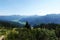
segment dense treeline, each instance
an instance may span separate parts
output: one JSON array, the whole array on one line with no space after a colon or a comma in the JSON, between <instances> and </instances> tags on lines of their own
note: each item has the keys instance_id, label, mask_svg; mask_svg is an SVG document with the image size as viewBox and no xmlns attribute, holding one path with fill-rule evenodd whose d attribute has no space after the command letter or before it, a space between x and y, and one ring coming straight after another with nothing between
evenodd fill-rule
<instances>
[{"instance_id":1,"label":"dense treeline","mask_svg":"<svg viewBox=\"0 0 60 40\"><path fill-rule=\"evenodd\" d=\"M20 27L21 26L20 23L11 21L0 21L0 26L7 28L9 28Z\"/></svg>"},{"instance_id":2,"label":"dense treeline","mask_svg":"<svg viewBox=\"0 0 60 40\"><path fill-rule=\"evenodd\" d=\"M33 28L42 28L53 29L60 28L60 24L56 24L52 23L44 24L45 23L38 25L33 26L35 27Z\"/></svg>"},{"instance_id":3,"label":"dense treeline","mask_svg":"<svg viewBox=\"0 0 60 40\"><path fill-rule=\"evenodd\" d=\"M35 25L32 27L27 21L25 25L25 26L21 28L17 26L13 25L16 27L14 27L8 23L3 22L2 24L0 21L0 36L3 35L5 36L5 40L60 40L60 24L58 24L50 23L46 24L42 23L44 24Z\"/></svg>"}]
</instances>

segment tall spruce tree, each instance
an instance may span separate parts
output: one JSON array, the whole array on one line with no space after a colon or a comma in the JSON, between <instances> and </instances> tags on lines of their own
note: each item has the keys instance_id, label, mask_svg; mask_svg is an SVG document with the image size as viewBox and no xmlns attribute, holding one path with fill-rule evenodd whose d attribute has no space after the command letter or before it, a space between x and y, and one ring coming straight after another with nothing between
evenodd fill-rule
<instances>
[{"instance_id":1,"label":"tall spruce tree","mask_svg":"<svg viewBox=\"0 0 60 40\"><path fill-rule=\"evenodd\" d=\"M26 20L25 28L26 28L30 29L30 25Z\"/></svg>"}]
</instances>

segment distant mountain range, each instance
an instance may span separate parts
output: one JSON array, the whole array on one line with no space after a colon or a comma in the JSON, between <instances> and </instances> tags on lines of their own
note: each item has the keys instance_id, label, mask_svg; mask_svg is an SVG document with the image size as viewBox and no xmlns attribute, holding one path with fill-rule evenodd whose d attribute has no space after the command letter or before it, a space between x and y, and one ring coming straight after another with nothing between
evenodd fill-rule
<instances>
[{"instance_id":1,"label":"distant mountain range","mask_svg":"<svg viewBox=\"0 0 60 40\"><path fill-rule=\"evenodd\" d=\"M19 21L27 21L32 25L33 23L33 25L37 24L46 23L56 23L60 24L60 14L49 14L51 15L40 16L34 15L36 16L31 16L24 18L23 18Z\"/></svg>"},{"instance_id":2,"label":"distant mountain range","mask_svg":"<svg viewBox=\"0 0 60 40\"><path fill-rule=\"evenodd\" d=\"M18 15L17 15L14 15L10 16L0 16L0 20L7 21L15 20L19 20L19 19L23 17Z\"/></svg>"},{"instance_id":3,"label":"distant mountain range","mask_svg":"<svg viewBox=\"0 0 60 40\"><path fill-rule=\"evenodd\" d=\"M7 16L0 16L0 20L7 21L11 21L18 22L22 22L20 23L28 21L30 25L31 24L32 25L44 23L56 23L60 24L60 14L48 14L50 15L40 16L35 15L33 16L21 16L17 15Z\"/></svg>"}]
</instances>

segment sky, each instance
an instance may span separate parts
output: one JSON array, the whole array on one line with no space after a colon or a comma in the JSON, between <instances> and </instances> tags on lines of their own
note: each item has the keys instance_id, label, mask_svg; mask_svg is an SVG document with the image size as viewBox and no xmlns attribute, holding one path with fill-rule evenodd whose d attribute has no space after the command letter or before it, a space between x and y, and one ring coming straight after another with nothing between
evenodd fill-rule
<instances>
[{"instance_id":1,"label":"sky","mask_svg":"<svg viewBox=\"0 0 60 40\"><path fill-rule=\"evenodd\" d=\"M60 14L60 0L0 0L0 15L40 15L43 16L41 15L54 14Z\"/></svg>"}]
</instances>

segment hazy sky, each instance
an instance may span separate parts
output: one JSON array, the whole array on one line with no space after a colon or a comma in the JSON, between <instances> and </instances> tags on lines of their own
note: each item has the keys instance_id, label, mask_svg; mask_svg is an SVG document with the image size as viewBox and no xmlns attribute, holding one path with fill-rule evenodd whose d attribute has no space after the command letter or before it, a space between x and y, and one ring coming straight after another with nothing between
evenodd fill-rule
<instances>
[{"instance_id":1,"label":"hazy sky","mask_svg":"<svg viewBox=\"0 0 60 40\"><path fill-rule=\"evenodd\" d=\"M55 14L59 14L60 12L60 0L0 0L0 15L40 15L53 14L51 13Z\"/></svg>"}]
</instances>

